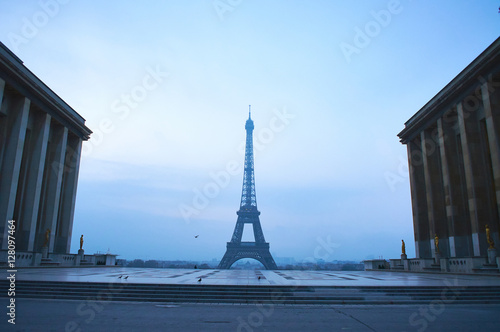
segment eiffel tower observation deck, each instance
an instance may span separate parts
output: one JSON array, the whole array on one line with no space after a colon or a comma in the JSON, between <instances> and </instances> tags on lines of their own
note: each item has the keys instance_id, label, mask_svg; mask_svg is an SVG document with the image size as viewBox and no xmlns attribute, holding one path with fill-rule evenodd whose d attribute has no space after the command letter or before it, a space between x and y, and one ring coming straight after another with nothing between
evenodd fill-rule
<instances>
[{"instance_id":1,"label":"eiffel tower observation deck","mask_svg":"<svg viewBox=\"0 0 500 332\"><path fill-rule=\"evenodd\" d=\"M276 263L270 253L269 248L269 243L265 241L259 218L260 213L257 209L254 170L253 141L253 136L254 124L251 118L251 111L249 108L249 117L245 124L246 134L246 144L242 194L240 208L237 212L238 217L231 241L227 243L227 250L218 267L220 269L229 269L233 263L241 259L246 258L254 259L263 264L266 269L277 269ZM253 226L254 242L242 242L243 231L245 224L249 224Z\"/></svg>"}]
</instances>

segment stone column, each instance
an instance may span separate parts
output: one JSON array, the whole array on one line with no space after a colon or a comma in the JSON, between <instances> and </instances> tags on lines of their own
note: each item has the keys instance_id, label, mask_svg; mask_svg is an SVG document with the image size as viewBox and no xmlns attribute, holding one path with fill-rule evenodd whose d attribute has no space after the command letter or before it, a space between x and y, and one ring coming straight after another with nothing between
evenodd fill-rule
<instances>
[{"instance_id":1,"label":"stone column","mask_svg":"<svg viewBox=\"0 0 500 332\"><path fill-rule=\"evenodd\" d=\"M2 107L5 85L5 81L0 78L0 131L4 133L6 133L7 129L7 122L6 124L7 112L6 107ZM0 172L2 166L5 144L5 139L0 134ZM0 230L3 226L2 219L0 219ZM1 247L1 243L2 239L0 237L0 249Z\"/></svg>"},{"instance_id":2,"label":"stone column","mask_svg":"<svg viewBox=\"0 0 500 332\"><path fill-rule=\"evenodd\" d=\"M442 180L443 178L444 197L446 212L449 245L450 253L450 257L456 257L455 243L454 238L455 234L454 229L454 219L458 213L455 205L454 207L454 201L451 177L449 163L449 159L451 159L451 152L449 146L449 144L452 139L452 134L448 127L444 125L441 117L437 122L438 132L439 137L438 140L441 160Z\"/></svg>"},{"instance_id":3,"label":"stone column","mask_svg":"<svg viewBox=\"0 0 500 332\"><path fill-rule=\"evenodd\" d=\"M20 170L24 146L24 142L29 114L30 102L28 98L6 94L2 97L6 99L1 105L6 108L7 116L7 131L4 154L2 159L1 172L10 176L4 176L0 177L0 215L0 231L3 235L1 249L7 249L8 245L7 240L9 235L6 231L8 220L13 217Z\"/></svg>"},{"instance_id":4,"label":"stone column","mask_svg":"<svg viewBox=\"0 0 500 332\"><path fill-rule=\"evenodd\" d=\"M41 193L47 149L48 140L51 120L51 116L45 113L39 113L35 119L32 132L32 138L33 144L30 146L31 150L31 156L29 164L26 184L25 195L22 206L22 221L19 225L23 228L18 230L18 237L23 237L21 242L21 238L17 239L19 244L22 244L22 247L18 247L18 250L33 251L36 232L36 227L38 216Z\"/></svg>"},{"instance_id":5,"label":"stone column","mask_svg":"<svg viewBox=\"0 0 500 332\"><path fill-rule=\"evenodd\" d=\"M7 132L7 119L6 121L7 115L7 107L2 107L2 104L4 99L5 81L0 78L0 130L3 134ZM5 143L6 140L2 137L4 135L0 135L0 172L2 166L4 153ZM0 219L0 230L3 226L2 219ZM0 237L0 249L1 247L1 243L2 239Z\"/></svg>"},{"instance_id":6,"label":"stone column","mask_svg":"<svg viewBox=\"0 0 500 332\"><path fill-rule=\"evenodd\" d=\"M63 172L64 181L61 193L61 204L56 237L55 242L54 252L61 253L69 253L70 251L73 222L77 185L79 170L82 141L80 138L70 134L68 138L67 149Z\"/></svg>"},{"instance_id":7,"label":"stone column","mask_svg":"<svg viewBox=\"0 0 500 332\"><path fill-rule=\"evenodd\" d=\"M489 82L485 82L481 87L482 99L484 107L486 127L490 154L493 177L494 195L495 195L496 209L497 222L500 215L500 139L499 135L500 129L500 122L499 99L500 93L493 88ZM490 225L493 231L492 232L496 242L498 242L500 235L500 225ZM494 104L493 100L497 101Z\"/></svg>"},{"instance_id":8,"label":"stone column","mask_svg":"<svg viewBox=\"0 0 500 332\"><path fill-rule=\"evenodd\" d=\"M461 142L453 128L457 123L458 120L455 109L445 114L443 118L438 120L439 140L442 167L446 209L446 215L448 223L448 227L450 254L451 257L467 257L472 256L471 233L468 209L466 207L467 188L464 182L465 177L462 173L463 165L463 155L461 152Z\"/></svg>"},{"instance_id":9,"label":"stone column","mask_svg":"<svg viewBox=\"0 0 500 332\"><path fill-rule=\"evenodd\" d=\"M428 212L429 229L430 235L429 244L433 250L435 258L437 253L434 243L434 237L436 233L440 239L440 246L439 251L440 257L446 257L449 255L448 244L448 237L444 203L443 184L441 176L442 172L440 162L440 156L437 135L437 130L431 133L431 129L421 131L421 139L423 158L424 174Z\"/></svg>"},{"instance_id":10,"label":"stone column","mask_svg":"<svg viewBox=\"0 0 500 332\"><path fill-rule=\"evenodd\" d=\"M429 227L427 211L427 203L425 193L425 186L423 164L423 157L421 149L420 138L418 137L407 143L409 170L411 195L415 240L416 258L431 258L432 256L429 241Z\"/></svg>"},{"instance_id":11,"label":"stone column","mask_svg":"<svg viewBox=\"0 0 500 332\"><path fill-rule=\"evenodd\" d=\"M6 111L7 110L2 110L1 106L3 99L4 92L5 88L5 82L4 80L0 78L0 113L2 113L4 111L4 115L6 115Z\"/></svg>"},{"instance_id":12,"label":"stone column","mask_svg":"<svg viewBox=\"0 0 500 332\"><path fill-rule=\"evenodd\" d=\"M54 242L56 230L57 220L59 210L60 198L64 168L58 166L64 164L65 153L67 144L68 128L53 124L50 129L53 130L49 148L50 152L46 160L45 171L45 194L42 200L44 205L43 209L43 213L39 219L43 223L37 227L38 230L35 243L37 247L41 247L44 242L46 229L51 229L50 240L48 246L49 252L53 252ZM36 251L41 248L35 248Z\"/></svg>"},{"instance_id":13,"label":"stone column","mask_svg":"<svg viewBox=\"0 0 500 332\"><path fill-rule=\"evenodd\" d=\"M479 237L479 233L484 230L484 220L480 220L479 211L485 204L484 199L480 194L482 184L481 181L482 176L479 162L481 158L479 154L480 148L480 138L478 125L475 120L477 111L473 109L464 110L465 106L462 102L457 104L457 111L462 147L465 178L466 182L469 214L469 218L471 223L471 232L473 252L473 256L487 256L485 241L480 241Z\"/></svg>"}]
</instances>

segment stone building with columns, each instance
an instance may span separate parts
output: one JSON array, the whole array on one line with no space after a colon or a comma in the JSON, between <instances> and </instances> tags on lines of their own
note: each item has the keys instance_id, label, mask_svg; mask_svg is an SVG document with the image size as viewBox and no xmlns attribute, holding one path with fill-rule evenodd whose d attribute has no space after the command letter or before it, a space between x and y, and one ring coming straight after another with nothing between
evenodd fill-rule
<instances>
[{"instance_id":1,"label":"stone building with columns","mask_svg":"<svg viewBox=\"0 0 500 332\"><path fill-rule=\"evenodd\" d=\"M10 220L14 220L15 238L16 266L30 266L43 264L42 251L46 251L45 263L55 265L76 265L77 255L69 255L82 142L89 139L91 131L85 124L85 120L28 69L24 66L22 61L0 42L0 235L0 264L7 264L9 244L8 239L11 224ZM86 257L80 257L84 262Z\"/></svg>"},{"instance_id":2,"label":"stone building with columns","mask_svg":"<svg viewBox=\"0 0 500 332\"><path fill-rule=\"evenodd\" d=\"M496 251L488 242L486 231L487 224L494 248L499 246L500 212L500 37L483 52L413 116L405 123L405 127L398 135L402 143L407 146L416 252L416 260L407 262L409 270L439 269L443 271L466 272L485 272L489 270L498 272L498 260Z\"/></svg>"}]
</instances>

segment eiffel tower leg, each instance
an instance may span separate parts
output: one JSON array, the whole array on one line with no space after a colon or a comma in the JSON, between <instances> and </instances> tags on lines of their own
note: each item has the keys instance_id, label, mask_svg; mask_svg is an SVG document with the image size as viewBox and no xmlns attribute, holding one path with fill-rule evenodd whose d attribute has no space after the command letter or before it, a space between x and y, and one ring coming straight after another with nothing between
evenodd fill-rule
<instances>
[{"instance_id":1,"label":"eiffel tower leg","mask_svg":"<svg viewBox=\"0 0 500 332\"><path fill-rule=\"evenodd\" d=\"M218 269L230 269L231 265L234 263L233 261L235 254L236 253L229 251L231 250L227 250L223 257L218 266Z\"/></svg>"},{"instance_id":2,"label":"eiffel tower leg","mask_svg":"<svg viewBox=\"0 0 500 332\"><path fill-rule=\"evenodd\" d=\"M261 262L267 270L276 270L278 269L276 264L274 260L269 251L266 252L268 253L264 253Z\"/></svg>"},{"instance_id":3,"label":"eiffel tower leg","mask_svg":"<svg viewBox=\"0 0 500 332\"><path fill-rule=\"evenodd\" d=\"M266 242L265 241L265 240L261 226L260 221L257 216L255 223L254 221L253 224L253 228L255 240L255 242L260 243Z\"/></svg>"},{"instance_id":4,"label":"eiffel tower leg","mask_svg":"<svg viewBox=\"0 0 500 332\"><path fill-rule=\"evenodd\" d=\"M238 217L237 224L236 222L235 228L233 233L232 242L241 242L243 233L244 225L244 223L240 221L240 217Z\"/></svg>"}]
</instances>

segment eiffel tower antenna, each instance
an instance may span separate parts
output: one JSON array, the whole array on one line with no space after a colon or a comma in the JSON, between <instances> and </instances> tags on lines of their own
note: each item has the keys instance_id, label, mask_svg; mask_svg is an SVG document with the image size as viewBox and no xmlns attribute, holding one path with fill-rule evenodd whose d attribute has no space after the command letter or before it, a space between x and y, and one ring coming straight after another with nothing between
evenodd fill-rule
<instances>
[{"instance_id":1,"label":"eiffel tower antenna","mask_svg":"<svg viewBox=\"0 0 500 332\"><path fill-rule=\"evenodd\" d=\"M251 118L251 107L249 104L249 117L245 124L246 134L245 160L244 167L243 184L240 208L237 212L238 217L231 241L227 243L227 250L218 267L220 269L229 269L233 263L242 258L251 258L257 260L263 264L266 269L277 269L276 263L270 253L269 248L269 243L265 241L261 226L259 217L260 213L257 208L254 172L253 137L254 124ZM245 224L252 224L255 242L241 242Z\"/></svg>"}]
</instances>

